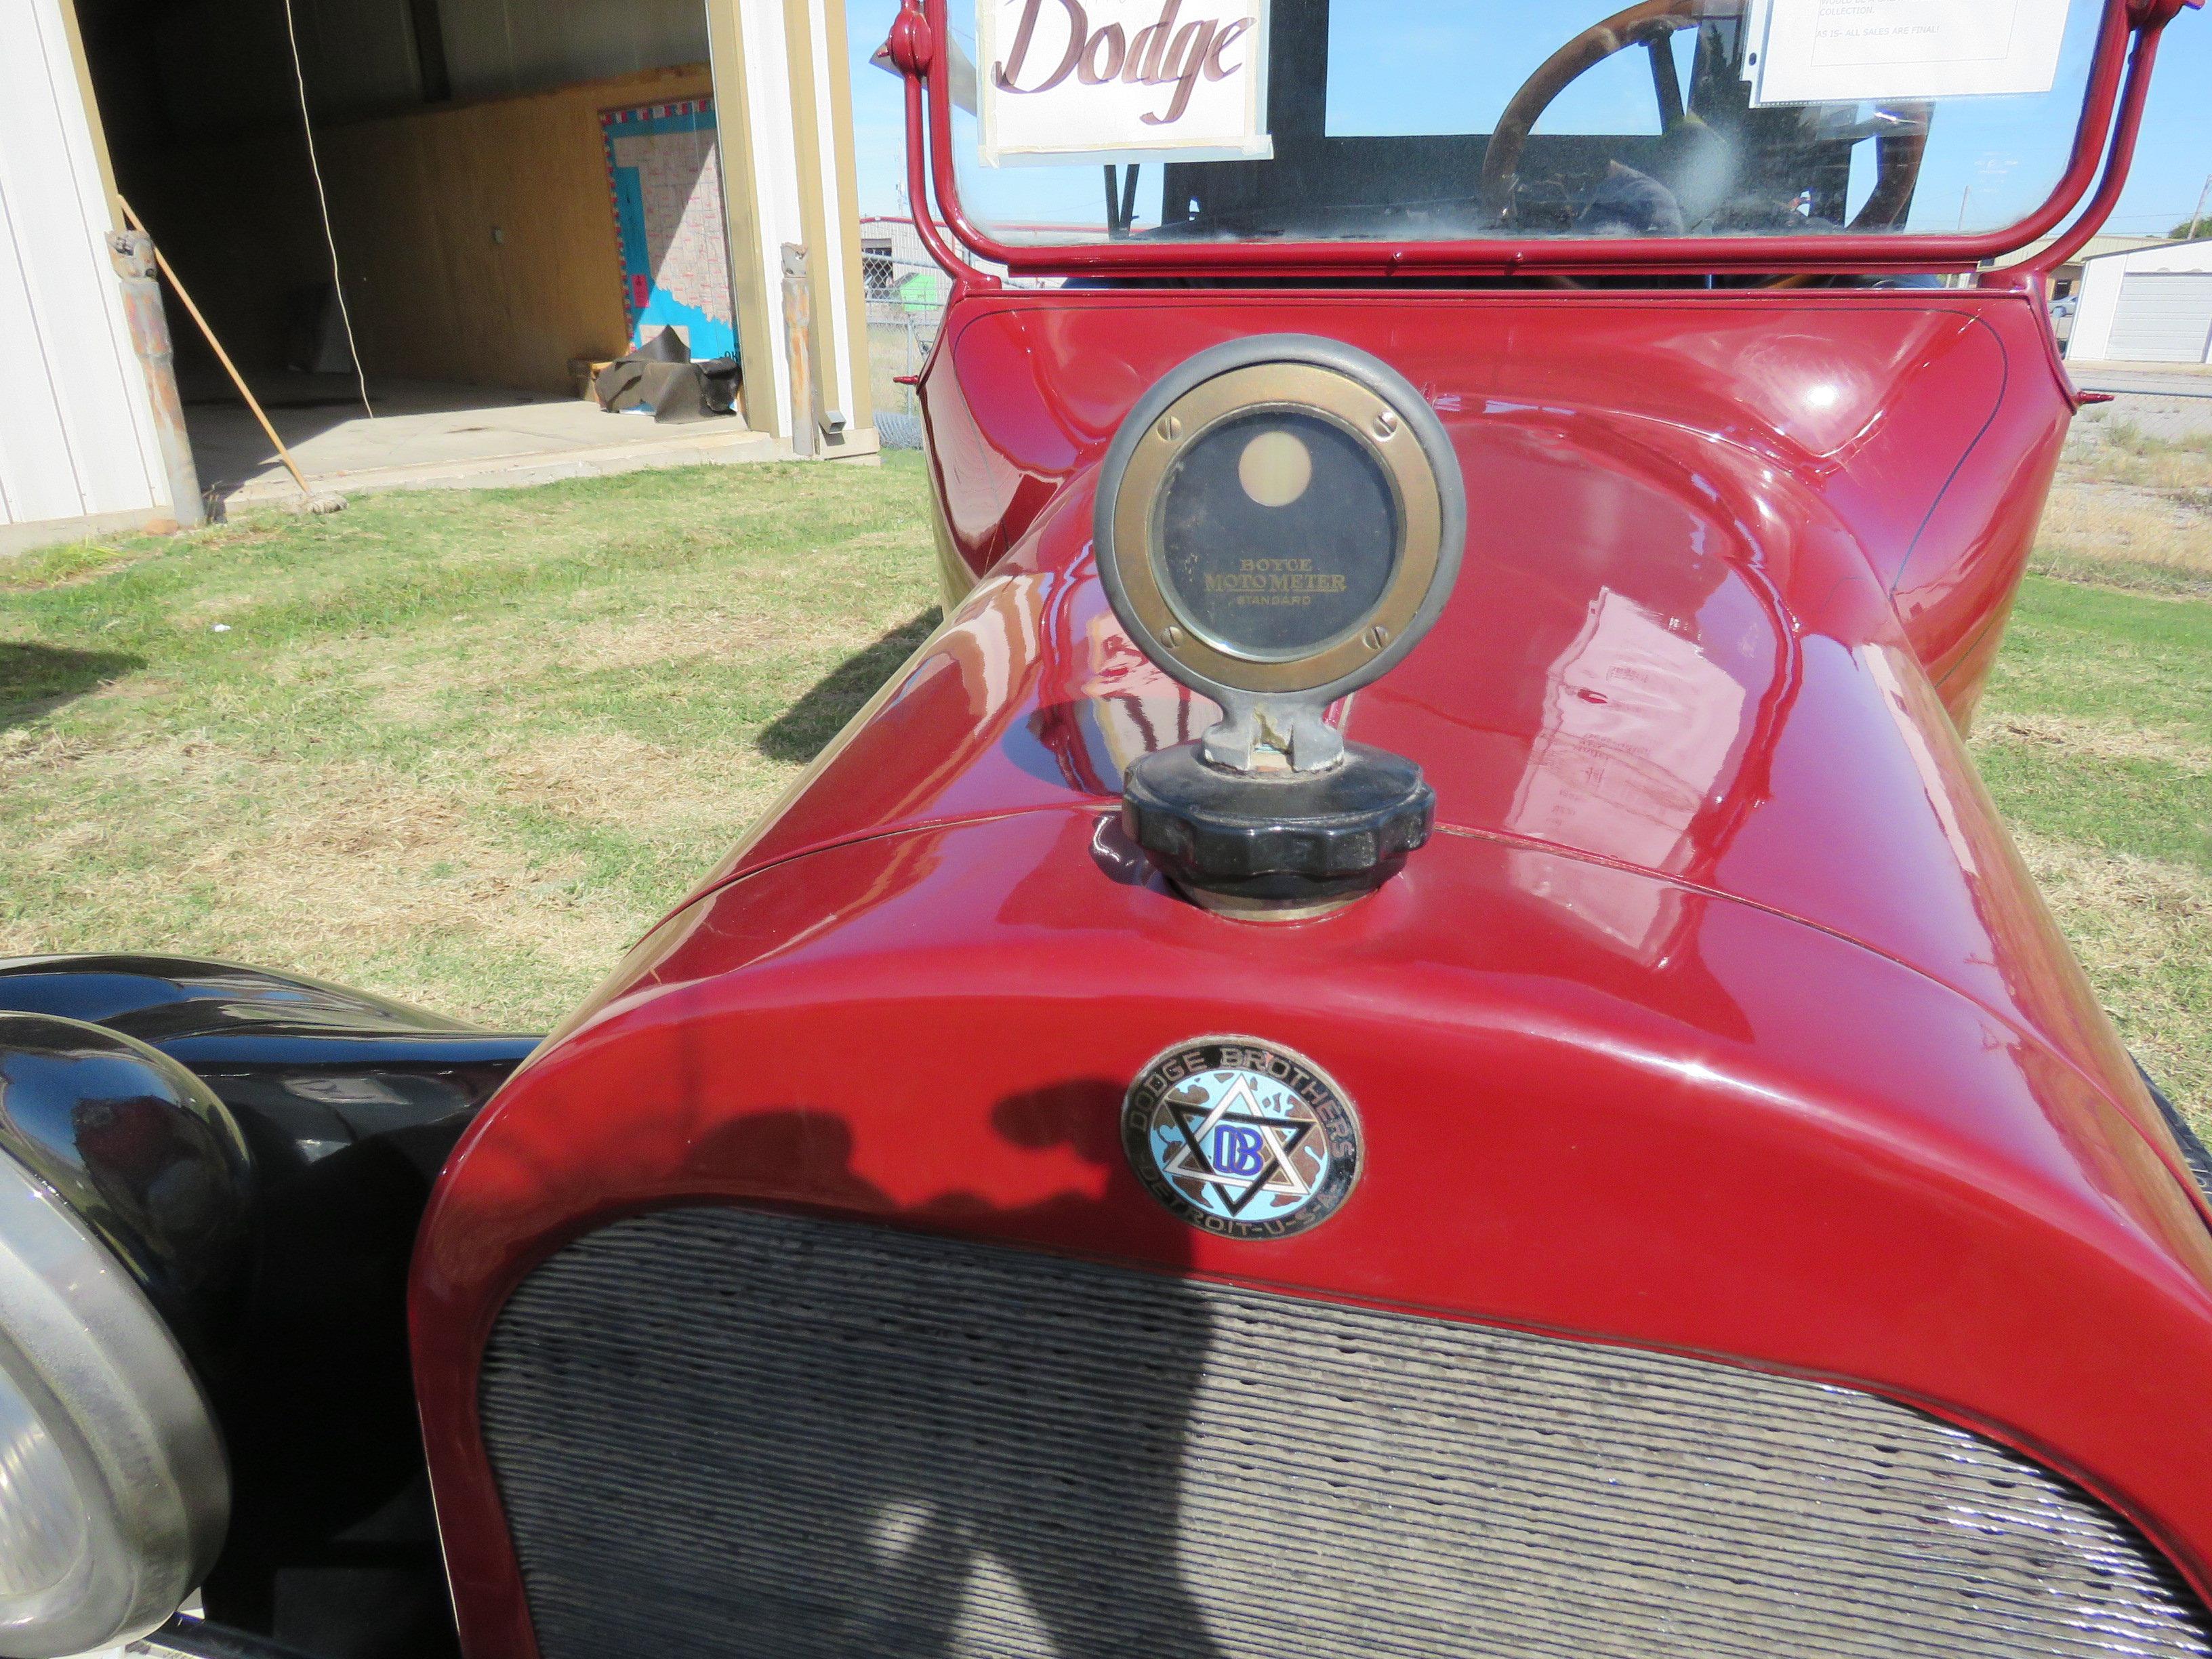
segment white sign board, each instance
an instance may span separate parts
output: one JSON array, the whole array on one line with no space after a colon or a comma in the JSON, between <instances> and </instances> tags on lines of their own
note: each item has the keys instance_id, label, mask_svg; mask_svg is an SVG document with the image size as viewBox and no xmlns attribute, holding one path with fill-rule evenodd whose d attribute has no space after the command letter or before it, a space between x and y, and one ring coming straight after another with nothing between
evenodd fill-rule
<instances>
[{"instance_id":1,"label":"white sign board","mask_svg":"<svg viewBox=\"0 0 2212 1659\"><path fill-rule=\"evenodd\" d=\"M1765 35L1754 71L1755 105L1937 98L1979 94L2048 93L2055 84L2069 0L1755 0L1753 14L1765 13Z\"/></svg>"},{"instance_id":2,"label":"white sign board","mask_svg":"<svg viewBox=\"0 0 2212 1659\"><path fill-rule=\"evenodd\" d=\"M981 160L986 165L1260 159L1273 155L1267 127L1270 0L978 0L977 63Z\"/></svg>"}]
</instances>

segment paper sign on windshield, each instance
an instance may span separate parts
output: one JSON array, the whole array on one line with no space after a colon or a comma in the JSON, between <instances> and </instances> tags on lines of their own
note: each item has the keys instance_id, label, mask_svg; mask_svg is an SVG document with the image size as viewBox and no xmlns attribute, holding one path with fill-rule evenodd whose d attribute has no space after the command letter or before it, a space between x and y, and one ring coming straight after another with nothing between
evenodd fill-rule
<instances>
[{"instance_id":1,"label":"paper sign on windshield","mask_svg":"<svg viewBox=\"0 0 2212 1659\"><path fill-rule=\"evenodd\" d=\"M1755 68L1754 103L1761 105L2050 92L2055 83L2069 0L1765 0L1765 41Z\"/></svg>"},{"instance_id":2,"label":"paper sign on windshield","mask_svg":"<svg viewBox=\"0 0 2212 1659\"><path fill-rule=\"evenodd\" d=\"M1273 152L1266 128L1269 0L978 0L978 81L981 158L986 165L1054 162L1267 159Z\"/></svg>"}]
</instances>

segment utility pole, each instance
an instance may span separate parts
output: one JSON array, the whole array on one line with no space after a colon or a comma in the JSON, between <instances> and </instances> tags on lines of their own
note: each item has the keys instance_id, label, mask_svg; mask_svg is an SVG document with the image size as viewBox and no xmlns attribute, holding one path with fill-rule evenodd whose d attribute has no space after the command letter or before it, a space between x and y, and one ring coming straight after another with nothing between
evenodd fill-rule
<instances>
[{"instance_id":1,"label":"utility pole","mask_svg":"<svg viewBox=\"0 0 2212 1659\"><path fill-rule=\"evenodd\" d=\"M1969 204L1971 198L1971 185L1963 189L1958 229L1962 233L1966 228Z\"/></svg>"},{"instance_id":2,"label":"utility pole","mask_svg":"<svg viewBox=\"0 0 2212 1659\"><path fill-rule=\"evenodd\" d=\"M2212 174L2208 174L2185 234L2187 239L2194 239L2203 234L2207 198L2212 198Z\"/></svg>"}]
</instances>

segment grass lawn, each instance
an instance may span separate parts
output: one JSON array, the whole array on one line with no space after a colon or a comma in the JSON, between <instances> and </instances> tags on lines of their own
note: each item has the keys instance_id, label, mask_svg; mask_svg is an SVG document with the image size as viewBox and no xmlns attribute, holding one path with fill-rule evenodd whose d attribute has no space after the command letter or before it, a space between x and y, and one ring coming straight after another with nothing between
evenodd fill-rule
<instances>
[{"instance_id":1,"label":"grass lawn","mask_svg":"<svg viewBox=\"0 0 2212 1659\"><path fill-rule=\"evenodd\" d=\"M501 1026L539 1030L560 1017L727 847L933 623L933 564L919 463L900 455L881 468L703 468L487 494L421 493L362 498L335 518L261 517L184 539L127 538L0 562L0 954L125 947L216 955L355 983ZM2162 446L2107 428L2069 462L2039 562L2069 580L2030 579L1976 741L1985 774L2110 1005L2147 1061L2212 1126L2212 447ZM2139 515L2127 539L2100 531L2100 501Z\"/></svg>"},{"instance_id":2,"label":"grass lawn","mask_svg":"<svg viewBox=\"0 0 2212 1659\"><path fill-rule=\"evenodd\" d=\"M367 495L331 518L264 515L182 539L135 538L0 562L0 954L130 947L212 955L351 982L499 1026L546 1030L712 865L935 623L935 564L917 462L881 467L706 468L588 480L513 492Z\"/></svg>"}]
</instances>

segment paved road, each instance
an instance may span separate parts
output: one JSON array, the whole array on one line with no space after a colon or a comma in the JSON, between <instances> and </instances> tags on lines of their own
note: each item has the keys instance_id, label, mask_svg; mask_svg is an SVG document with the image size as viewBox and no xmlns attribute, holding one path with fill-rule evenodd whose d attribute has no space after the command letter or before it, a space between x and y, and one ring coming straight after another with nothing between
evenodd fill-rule
<instances>
[{"instance_id":1,"label":"paved road","mask_svg":"<svg viewBox=\"0 0 2212 1659\"><path fill-rule=\"evenodd\" d=\"M2069 369L2077 385L2085 390L2166 398L2212 400L2212 371L2185 368L2167 369L2160 366L2102 363L2069 364Z\"/></svg>"},{"instance_id":2,"label":"paved road","mask_svg":"<svg viewBox=\"0 0 2212 1659\"><path fill-rule=\"evenodd\" d=\"M2070 377L2081 390L2108 394L2113 401L2087 408L2076 431L2103 423L2124 422L2153 437L2172 442L2190 442L2212 435L2212 368L2110 362L2075 362L2066 365Z\"/></svg>"},{"instance_id":3,"label":"paved road","mask_svg":"<svg viewBox=\"0 0 2212 1659\"><path fill-rule=\"evenodd\" d=\"M2124 423L2152 438L2180 444L2212 437L2212 398L2139 395L2122 392L2114 394L2112 402L2087 407L2076 422L2077 433L2105 423Z\"/></svg>"}]
</instances>

